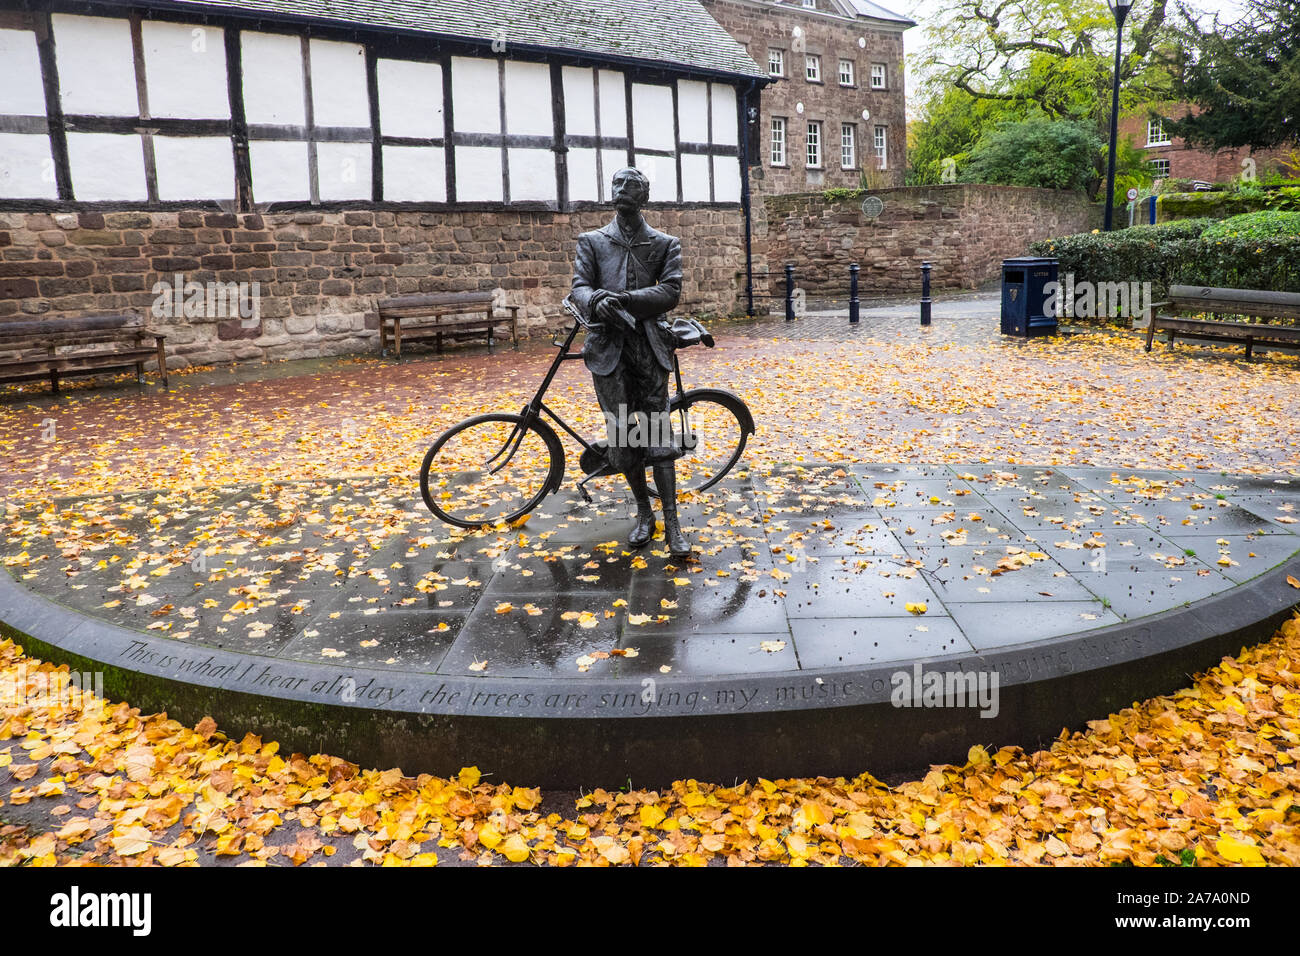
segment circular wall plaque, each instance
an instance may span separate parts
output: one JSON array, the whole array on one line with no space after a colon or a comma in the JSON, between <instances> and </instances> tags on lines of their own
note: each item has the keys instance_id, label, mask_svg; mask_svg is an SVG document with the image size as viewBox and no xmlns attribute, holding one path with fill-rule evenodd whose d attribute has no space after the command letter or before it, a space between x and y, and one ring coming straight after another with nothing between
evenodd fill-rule
<instances>
[{"instance_id":1,"label":"circular wall plaque","mask_svg":"<svg viewBox=\"0 0 1300 956\"><path fill-rule=\"evenodd\" d=\"M862 203L862 212L866 218L873 220L880 216L884 207L883 201L875 196L867 196Z\"/></svg>"}]
</instances>

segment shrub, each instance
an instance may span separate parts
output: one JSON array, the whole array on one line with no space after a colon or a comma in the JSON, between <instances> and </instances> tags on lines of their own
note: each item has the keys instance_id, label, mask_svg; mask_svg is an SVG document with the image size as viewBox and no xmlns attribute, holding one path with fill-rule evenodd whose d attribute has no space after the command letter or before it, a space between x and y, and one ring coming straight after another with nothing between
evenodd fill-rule
<instances>
[{"instance_id":1,"label":"shrub","mask_svg":"<svg viewBox=\"0 0 1300 956\"><path fill-rule=\"evenodd\" d=\"M1053 257L1059 259L1059 271L1062 277L1072 273L1077 281L1087 281L1092 283L1143 281L1161 284L1167 274L1166 255L1171 244L1186 237L1187 230L1193 229L1192 236L1199 235L1199 226L1186 227L1180 222L1161 226L1126 229L1109 233L1090 233L1073 235L1035 243L1029 248L1032 255Z\"/></svg>"},{"instance_id":2,"label":"shrub","mask_svg":"<svg viewBox=\"0 0 1300 956\"><path fill-rule=\"evenodd\" d=\"M1300 234L1254 237L1243 235L1210 237L1213 220L1182 220L1151 227L1135 227L1115 232L1079 234L1033 243L1030 254L1058 258L1061 277L1073 272L1076 282L1152 282L1155 293L1163 295L1170 285L1179 284L1300 292ZM1285 214L1267 213L1274 217Z\"/></svg>"},{"instance_id":3,"label":"shrub","mask_svg":"<svg viewBox=\"0 0 1300 956\"><path fill-rule=\"evenodd\" d=\"M1209 218L1195 218L1191 219L1176 220L1154 225L1138 225L1131 227L1130 231L1141 230L1142 235L1156 238L1160 241L1167 241L1177 239L1196 238L1202 235L1204 231L1217 220Z\"/></svg>"},{"instance_id":4,"label":"shrub","mask_svg":"<svg viewBox=\"0 0 1300 956\"><path fill-rule=\"evenodd\" d=\"M1079 190L1085 187L1093 173L1095 155L1102 145L1095 132L1083 125L1072 121L1054 121L1037 118L1014 123L1004 123L982 138L972 151L962 179L966 181L1021 186Z\"/></svg>"},{"instance_id":5,"label":"shrub","mask_svg":"<svg viewBox=\"0 0 1300 956\"><path fill-rule=\"evenodd\" d=\"M1287 292L1300 292L1300 236L1275 237L1255 239L1242 236L1181 240L1170 244L1166 257L1168 267L1167 284L1200 285L1226 288L1253 289Z\"/></svg>"},{"instance_id":6,"label":"shrub","mask_svg":"<svg viewBox=\"0 0 1300 956\"><path fill-rule=\"evenodd\" d=\"M1218 239L1236 237L1247 239L1258 239L1300 236L1300 212L1288 212L1273 210L1268 210L1237 216L1211 224L1203 234L1206 239Z\"/></svg>"}]
</instances>

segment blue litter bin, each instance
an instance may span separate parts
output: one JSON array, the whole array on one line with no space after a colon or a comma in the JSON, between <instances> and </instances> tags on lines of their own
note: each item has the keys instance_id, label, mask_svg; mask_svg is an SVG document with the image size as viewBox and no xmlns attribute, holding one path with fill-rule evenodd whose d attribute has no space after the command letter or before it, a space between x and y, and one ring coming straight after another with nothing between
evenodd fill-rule
<instances>
[{"instance_id":1,"label":"blue litter bin","mask_svg":"<svg viewBox=\"0 0 1300 956\"><path fill-rule=\"evenodd\" d=\"M1001 334L1028 337L1056 334L1060 320L1048 307L1051 297L1045 290L1047 284L1058 282L1059 260L1052 258L1025 258L1004 259L1002 266Z\"/></svg>"}]
</instances>

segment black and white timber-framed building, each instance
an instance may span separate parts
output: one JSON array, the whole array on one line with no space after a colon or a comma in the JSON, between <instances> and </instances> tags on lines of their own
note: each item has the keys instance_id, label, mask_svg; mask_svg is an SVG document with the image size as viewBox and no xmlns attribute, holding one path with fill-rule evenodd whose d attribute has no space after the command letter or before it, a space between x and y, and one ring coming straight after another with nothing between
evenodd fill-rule
<instances>
[{"instance_id":1,"label":"black and white timber-framed building","mask_svg":"<svg viewBox=\"0 0 1300 956\"><path fill-rule=\"evenodd\" d=\"M603 203L613 169L632 163L648 173L655 205L747 206L747 176L758 94L770 78L695 0L82 0L0 0L0 210L169 209L213 205L232 211L351 208L572 210Z\"/></svg>"}]
</instances>

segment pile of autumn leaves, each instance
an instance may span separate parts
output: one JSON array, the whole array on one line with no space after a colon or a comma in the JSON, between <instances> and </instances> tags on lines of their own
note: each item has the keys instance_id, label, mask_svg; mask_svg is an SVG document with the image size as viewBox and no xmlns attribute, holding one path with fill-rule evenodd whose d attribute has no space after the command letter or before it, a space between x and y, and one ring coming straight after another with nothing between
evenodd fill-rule
<instances>
[{"instance_id":1,"label":"pile of autumn leaves","mask_svg":"<svg viewBox=\"0 0 1300 956\"><path fill-rule=\"evenodd\" d=\"M358 864L431 865L446 859L565 865L847 864L1300 865L1300 615L1265 645L1242 651L1172 696L1155 698L1056 742L1049 752L971 749L966 766L935 767L923 779L890 789L866 774L856 778L756 781L728 788L688 780L663 791L593 792L577 800L572 812L542 814L540 790L486 782L474 767L451 779L368 771L331 756L280 755L276 743L226 740L209 718L191 730L172 720L97 701L77 709L6 706L0 713L0 807L50 800L57 829L39 834L0 823L0 865L111 864L195 865L201 848L246 864L299 865L323 864L342 844L356 847ZM0 643L0 683L50 666L29 659L11 642Z\"/></svg>"}]
</instances>

